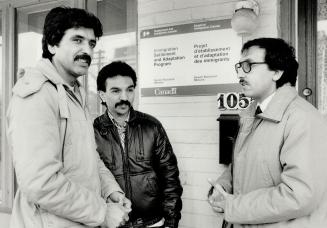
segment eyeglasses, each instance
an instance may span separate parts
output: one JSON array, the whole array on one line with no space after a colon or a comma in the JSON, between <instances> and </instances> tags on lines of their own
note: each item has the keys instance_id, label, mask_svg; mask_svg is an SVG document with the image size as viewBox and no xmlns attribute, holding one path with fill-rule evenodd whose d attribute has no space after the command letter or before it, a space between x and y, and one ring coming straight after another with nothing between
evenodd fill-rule
<instances>
[{"instance_id":1,"label":"eyeglasses","mask_svg":"<svg viewBox=\"0 0 327 228\"><path fill-rule=\"evenodd\" d=\"M246 60L247 61L240 62L235 64L235 69L237 74L239 69L239 68L243 68L242 69L244 73L249 73L251 70L251 66L255 64L266 64L266 62L250 62Z\"/></svg>"}]
</instances>

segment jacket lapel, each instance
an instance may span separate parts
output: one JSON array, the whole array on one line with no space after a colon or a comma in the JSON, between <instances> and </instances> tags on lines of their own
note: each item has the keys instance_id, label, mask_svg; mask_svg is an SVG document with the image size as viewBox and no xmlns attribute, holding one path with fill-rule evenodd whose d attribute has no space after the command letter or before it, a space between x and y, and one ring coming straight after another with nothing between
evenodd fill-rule
<instances>
[{"instance_id":1,"label":"jacket lapel","mask_svg":"<svg viewBox=\"0 0 327 228\"><path fill-rule=\"evenodd\" d=\"M235 153L237 154L241 149L244 145L244 143L249 136L260 124L263 120L277 123L281 121L284 114L287 108L292 101L297 97L297 92L294 87L289 86L291 85L286 84L278 89L276 93L268 105L266 110L262 113L256 116L255 115L255 110L257 106L257 102L255 100L247 109L240 111L240 130L237 139L235 147Z\"/></svg>"},{"instance_id":2,"label":"jacket lapel","mask_svg":"<svg viewBox=\"0 0 327 228\"><path fill-rule=\"evenodd\" d=\"M287 84L277 89L276 93L268 105L266 110L262 114L258 115L259 117L260 118L277 123L281 121L286 110L289 105L297 96L297 92L294 87L292 87L288 84Z\"/></svg>"}]
</instances>

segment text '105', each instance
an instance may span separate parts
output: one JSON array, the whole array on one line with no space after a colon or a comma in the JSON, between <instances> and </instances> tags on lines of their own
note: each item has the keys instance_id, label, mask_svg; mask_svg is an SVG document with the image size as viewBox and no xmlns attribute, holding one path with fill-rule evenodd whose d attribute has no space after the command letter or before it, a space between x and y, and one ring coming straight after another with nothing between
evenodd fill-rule
<instances>
[{"instance_id":1,"label":"text '105'","mask_svg":"<svg viewBox=\"0 0 327 228\"><path fill-rule=\"evenodd\" d=\"M230 110L243 109L247 108L252 101L252 99L248 97L245 97L243 94L234 92L229 92L231 93L218 93L217 95L217 99L218 109L221 110Z\"/></svg>"}]
</instances>

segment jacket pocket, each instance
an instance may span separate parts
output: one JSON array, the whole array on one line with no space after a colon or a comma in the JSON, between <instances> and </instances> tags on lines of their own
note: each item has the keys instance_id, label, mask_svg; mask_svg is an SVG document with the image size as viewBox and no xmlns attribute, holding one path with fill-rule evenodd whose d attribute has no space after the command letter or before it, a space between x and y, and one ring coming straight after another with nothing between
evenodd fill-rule
<instances>
[{"instance_id":1,"label":"jacket pocket","mask_svg":"<svg viewBox=\"0 0 327 228\"><path fill-rule=\"evenodd\" d=\"M152 133L148 131L144 131L140 125L137 125L137 126L134 132L134 138L131 145L134 145L130 148L133 148L137 162L147 162L151 160L151 155L150 151L152 151L152 145L154 140L153 137Z\"/></svg>"},{"instance_id":2,"label":"jacket pocket","mask_svg":"<svg viewBox=\"0 0 327 228\"><path fill-rule=\"evenodd\" d=\"M158 194L159 187L158 184L158 178L154 175L152 175L147 177L147 187L149 195L154 196Z\"/></svg>"},{"instance_id":3,"label":"jacket pocket","mask_svg":"<svg viewBox=\"0 0 327 228\"><path fill-rule=\"evenodd\" d=\"M74 138L74 124L71 119L67 121L67 125L66 130L64 134L64 142L62 150L64 150L59 153L62 153L61 160L63 164L64 169L64 173L68 173L68 171L71 175L73 172L71 172L77 169L77 162L79 159L79 155L76 153L77 151L76 145L73 143L78 139Z\"/></svg>"}]
</instances>

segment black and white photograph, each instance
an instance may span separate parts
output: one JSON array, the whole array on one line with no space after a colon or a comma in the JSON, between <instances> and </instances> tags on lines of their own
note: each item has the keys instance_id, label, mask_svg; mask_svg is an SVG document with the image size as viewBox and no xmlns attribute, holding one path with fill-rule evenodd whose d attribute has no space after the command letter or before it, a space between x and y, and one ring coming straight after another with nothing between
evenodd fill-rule
<instances>
[{"instance_id":1,"label":"black and white photograph","mask_svg":"<svg viewBox=\"0 0 327 228\"><path fill-rule=\"evenodd\" d=\"M0 228L327 228L327 0L65 0L0 0Z\"/></svg>"}]
</instances>

